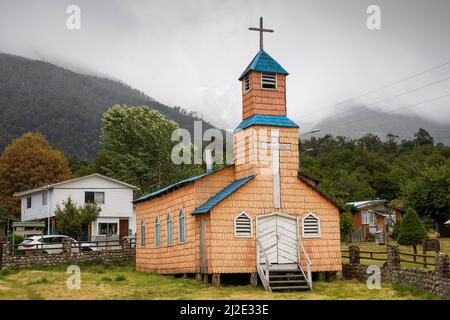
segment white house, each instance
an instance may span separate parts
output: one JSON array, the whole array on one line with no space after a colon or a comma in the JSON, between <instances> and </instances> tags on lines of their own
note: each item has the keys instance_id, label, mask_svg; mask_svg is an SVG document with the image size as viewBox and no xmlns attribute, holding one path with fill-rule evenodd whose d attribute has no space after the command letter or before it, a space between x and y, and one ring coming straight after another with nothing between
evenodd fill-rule
<instances>
[{"instance_id":1,"label":"white house","mask_svg":"<svg viewBox=\"0 0 450 320\"><path fill-rule=\"evenodd\" d=\"M87 227L83 235L84 240L94 240L101 239L107 236L120 237L128 235L135 234L136 228L134 209L132 204L133 198L133 191L139 189L131 185L96 173L94 174L57 183L30 190L15 193L14 196L21 197L21 221L40 220L46 222L46 234L58 234L57 223L55 219L55 211L58 205L60 205L70 197L78 205L95 202L101 207L100 217Z\"/></svg>"}]
</instances>

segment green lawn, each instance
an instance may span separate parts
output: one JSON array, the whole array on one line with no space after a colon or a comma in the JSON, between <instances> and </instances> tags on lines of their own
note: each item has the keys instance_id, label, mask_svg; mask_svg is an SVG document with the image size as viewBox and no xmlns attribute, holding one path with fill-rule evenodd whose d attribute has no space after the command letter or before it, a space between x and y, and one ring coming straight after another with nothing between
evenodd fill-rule
<instances>
[{"instance_id":1,"label":"green lawn","mask_svg":"<svg viewBox=\"0 0 450 320\"><path fill-rule=\"evenodd\" d=\"M361 251L377 251L379 252L386 251L386 246L382 245L378 245L374 242L360 242L356 243L349 243L354 245L359 246ZM450 255L450 238L440 238L441 252ZM361 258L360 264L373 265L383 265L385 261L382 261L366 259ZM423 265L414 263L401 262L401 266L408 267L412 267L423 268ZM399 247L401 252L409 253L413 253L413 249L412 246L401 246ZM413 261L413 257L401 255L401 259ZM380 258L386 258L386 254L378 254L373 257ZM422 255L422 246L417 246L417 252ZM342 244L342 250L348 250L348 244ZM434 258L427 258L427 262L434 263ZM428 251L427 255L435 256L435 252ZM370 255L366 253L361 253L361 257L367 257ZM345 263L348 262L348 258L344 258L341 260ZM435 266L428 266L428 270L433 270ZM396 245L396 241L390 241L389 244ZM421 257L418 257L417 260L419 262L423 261ZM343 253L343 255L348 256L348 253Z\"/></svg>"},{"instance_id":2,"label":"green lawn","mask_svg":"<svg viewBox=\"0 0 450 320\"><path fill-rule=\"evenodd\" d=\"M69 290L66 286L67 277L65 265L49 268L35 268L27 270L0 270L0 299L161 299L312 299L369 299L373 300L392 299L437 299L436 296L411 287L398 285L383 284L381 290L369 290L365 284L354 280L342 280L330 282L314 282L314 291L274 293L268 293L261 287L254 288L249 286L227 286L215 287L211 285L205 285L193 279L186 279L147 273L135 272L132 264L117 264L96 262L96 264L81 264L81 290Z\"/></svg>"}]
</instances>

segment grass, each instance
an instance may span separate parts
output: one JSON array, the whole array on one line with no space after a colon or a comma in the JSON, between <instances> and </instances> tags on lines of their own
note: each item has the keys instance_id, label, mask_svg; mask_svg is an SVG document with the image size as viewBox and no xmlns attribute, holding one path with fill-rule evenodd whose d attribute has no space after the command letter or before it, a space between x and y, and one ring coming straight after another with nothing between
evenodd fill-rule
<instances>
[{"instance_id":1,"label":"grass","mask_svg":"<svg viewBox=\"0 0 450 320\"><path fill-rule=\"evenodd\" d=\"M386 251L386 245L378 245L374 242L358 242L356 243L349 243L350 245L354 245L359 246L361 251ZM440 238L440 244L441 248L440 252L450 255L450 238ZM380 261L361 258L360 263L368 265L383 265L386 261ZM401 266L408 267L412 267L423 268L423 265L419 262L423 261L421 257L417 257L417 262L420 264L404 262L401 262ZM412 246L407 246L399 245L400 252L410 253L414 253ZM401 259L413 261L413 257L401 255ZM417 248L417 253L422 255L422 247L420 244ZM386 254L378 254L373 257L380 258L386 258ZM342 244L342 250L348 250L348 244ZM434 263L434 258L427 258L427 262ZM365 253L361 253L361 257L367 257L370 255ZM348 263L348 258L341 258L344 263ZM436 253L428 251L427 254L432 256ZM390 241L389 244L395 245L398 244L394 241ZM435 266L428 266L428 270L433 270ZM342 254L348 256L348 253L344 253Z\"/></svg>"},{"instance_id":2,"label":"grass","mask_svg":"<svg viewBox=\"0 0 450 320\"><path fill-rule=\"evenodd\" d=\"M325 299L330 300L353 299L375 300L418 299L437 299L437 297L412 287L402 286L383 283L380 290L369 290L365 284L354 280L339 280L330 282L318 281L314 282L314 291L268 293L260 286L256 288L249 286L234 286L226 285L218 287L207 285L193 279L138 272L134 271L134 265L121 263L117 266L111 263L99 262L99 265L89 264L80 265L81 271L81 290L68 290L66 284L68 276L65 265L10 272L0 278L0 299L86 299L90 300L101 299L109 300L114 299L172 299L176 300L211 299L273 299L318 300ZM104 274L97 273L98 269L104 269Z\"/></svg>"}]
</instances>

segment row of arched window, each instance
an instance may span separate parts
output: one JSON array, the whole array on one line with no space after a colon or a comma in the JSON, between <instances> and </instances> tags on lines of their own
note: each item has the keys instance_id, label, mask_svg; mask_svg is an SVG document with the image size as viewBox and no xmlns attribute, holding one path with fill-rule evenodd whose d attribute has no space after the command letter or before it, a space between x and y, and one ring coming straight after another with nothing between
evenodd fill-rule
<instances>
[{"instance_id":1,"label":"row of arched window","mask_svg":"<svg viewBox=\"0 0 450 320\"><path fill-rule=\"evenodd\" d=\"M186 227L185 212L181 207L178 214L178 239L179 243L186 243ZM166 217L166 243L168 246L173 245L173 221L172 214L169 212ZM155 246L160 248L161 244L161 223L160 218L161 217L157 216L154 221L155 229ZM143 217L140 226L140 242L141 246L145 246L146 242L146 223Z\"/></svg>"}]
</instances>

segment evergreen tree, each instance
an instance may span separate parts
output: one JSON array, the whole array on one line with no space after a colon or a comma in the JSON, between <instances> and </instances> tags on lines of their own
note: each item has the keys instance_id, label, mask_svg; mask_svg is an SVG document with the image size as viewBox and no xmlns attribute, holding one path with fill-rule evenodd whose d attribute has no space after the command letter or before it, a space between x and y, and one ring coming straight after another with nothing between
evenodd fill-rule
<instances>
[{"instance_id":1,"label":"evergreen tree","mask_svg":"<svg viewBox=\"0 0 450 320\"><path fill-rule=\"evenodd\" d=\"M424 226L417 213L413 208L409 208L401 219L397 238L397 242L402 245L409 245L413 246L414 253L417 253L417 245L422 244L423 240L427 239L427 232Z\"/></svg>"}]
</instances>

